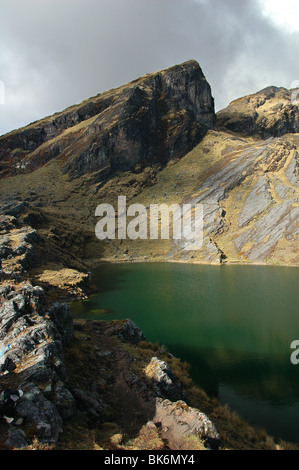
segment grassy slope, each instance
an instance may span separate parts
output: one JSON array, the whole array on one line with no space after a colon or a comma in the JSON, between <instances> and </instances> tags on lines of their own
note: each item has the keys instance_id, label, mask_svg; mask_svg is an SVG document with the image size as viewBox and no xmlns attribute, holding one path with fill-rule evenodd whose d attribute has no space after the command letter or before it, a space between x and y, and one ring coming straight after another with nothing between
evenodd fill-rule
<instances>
[{"instance_id":1,"label":"grassy slope","mask_svg":"<svg viewBox=\"0 0 299 470\"><path fill-rule=\"evenodd\" d=\"M31 199L32 190L39 196L34 200L43 207L34 207L34 202L30 203L30 209L45 216L44 221L37 227L47 241L51 235L51 229L56 232L56 242L74 255L91 264L98 262L101 258L119 261L125 260L144 260L144 256L153 260L163 260L173 247L171 241L166 240L109 241L101 242L95 238L94 230L97 220L93 213L97 205L104 202L112 203L117 210L117 196L122 195L127 196L127 204L139 203L147 207L153 203L182 203L203 194L201 187L207 178L222 171L225 167L248 151L256 152L264 143L253 138L240 138L225 132L210 131L201 143L179 161L169 163L161 172L149 167L138 173L128 172L116 175L102 185L95 182L92 174L71 181L61 170L62 163L58 157L32 173L10 177L1 181L0 198L10 195L17 196L20 200ZM274 202L278 204L282 202L275 190L274 181L286 182L285 170L290 162L293 152L282 156L282 167L276 168L270 163L263 162L264 154L272 147L274 156L276 151L281 151L281 142L296 143L296 136L290 135L266 145L266 151L257 159L254 171L239 185L229 188L224 199L218 204L226 213L226 230L212 235L213 240L227 257L226 262L246 263L251 262L245 251L254 245L254 240L241 253L236 250L233 239L249 228L254 228L258 215L247 226L239 228L238 219L247 197L261 175L266 175L270 183L270 192ZM271 264L298 264L298 255L294 244L283 237L265 262ZM192 258L180 254L173 259L187 261L208 262L205 251L193 254ZM299 197L298 186L289 187L293 192L294 208ZM47 268L47 258L40 270ZM215 262L219 262L219 257L215 256Z\"/></svg>"}]
</instances>

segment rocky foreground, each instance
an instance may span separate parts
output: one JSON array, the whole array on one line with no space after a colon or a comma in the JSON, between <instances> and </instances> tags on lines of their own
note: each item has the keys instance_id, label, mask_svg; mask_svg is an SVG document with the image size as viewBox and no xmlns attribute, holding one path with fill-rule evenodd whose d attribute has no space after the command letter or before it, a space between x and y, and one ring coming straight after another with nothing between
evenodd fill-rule
<instances>
[{"instance_id":1,"label":"rocky foreground","mask_svg":"<svg viewBox=\"0 0 299 470\"><path fill-rule=\"evenodd\" d=\"M0 349L0 443L2 448L31 448L34 442L53 445L57 443L65 422L79 410L84 414L87 425L92 428L101 426L104 422L121 417L124 430L130 421L134 421L134 428L144 426L151 430L156 429L171 448L182 448L185 439L193 436L212 448L220 447L220 436L215 426L204 413L187 406L184 401L185 392L169 365L156 357L152 357L147 364L147 382L134 371L134 356L112 340L115 336L123 343L136 344L145 339L143 333L132 321L107 323L103 322L90 322L86 324L73 324L71 309L67 303L54 303L49 307L43 287L33 285L26 277L26 270L34 255L34 247L29 242L36 240L37 234L26 227L16 229L13 217L2 217L2 257L3 261L9 258L10 266L1 270ZM81 342L93 338L94 346L88 355L82 354L84 364L83 377L79 382L68 375L64 359L65 351L69 351L74 342L74 329L82 333Z\"/></svg>"},{"instance_id":2,"label":"rocky foreground","mask_svg":"<svg viewBox=\"0 0 299 470\"><path fill-rule=\"evenodd\" d=\"M101 427L101 424L114 418L122 393L126 395L120 403L124 421L147 416L148 421L143 424L149 427L159 423L163 436L173 448L181 448L185 438L193 435L215 449L220 446L220 437L215 427L205 414L187 406L182 400L184 393L166 362L153 357L148 366L152 368L153 382L150 386L134 373L131 367L134 357L123 351L116 351L112 341L109 350L102 350L103 346L111 336L115 335L130 343L138 343L143 336L139 329L130 321L123 324L110 325L99 322L91 325L93 333L98 335L99 344L95 349L96 371L91 388L86 389L86 383L69 383L64 360L63 349L73 340L73 325L70 307L65 304L54 304L49 310L45 308L45 299L43 290L24 282L17 290L7 288L2 295L5 299L1 308L1 341L8 349L1 358L0 366L1 374L1 448L25 448L31 445L34 440L42 444L56 444L63 429L63 423L74 415L77 409L84 413L87 422L90 427ZM115 366L122 371L118 375L114 370ZM75 328L84 331L85 327L76 325ZM85 374L89 373L90 363L85 370ZM168 401L167 397L173 398L176 402ZM110 362L116 362L111 367L107 367Z\"/></svg>"}]
</instances>

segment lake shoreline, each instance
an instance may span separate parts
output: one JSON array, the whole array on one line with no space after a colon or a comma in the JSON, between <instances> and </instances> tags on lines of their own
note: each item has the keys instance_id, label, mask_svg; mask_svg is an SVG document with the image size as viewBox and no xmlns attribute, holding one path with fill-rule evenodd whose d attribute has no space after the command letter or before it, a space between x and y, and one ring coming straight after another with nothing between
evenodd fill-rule
<instances>
[{"instance_id":1,"label":"lake shoreline","mask_svg":"<svg viewBox=\"0 0 299 470\"><path fill-rule=\"evenodd\" d=\"M234 261L218 263L205 262L201 261L193 260L180 260L166 259L161 257L157 259L139 258L126 259L104 258L98 260L92 261L89 260L85 261L90 269L95 269L99 266L105 264L129 264L127 265L138 263L170 263L191 265L208 266L216 266L220 267L225 266L260 266L271 267L294 268L299 268L299 264L280 264L258 263Z\"/></svg>"}]
</instances>

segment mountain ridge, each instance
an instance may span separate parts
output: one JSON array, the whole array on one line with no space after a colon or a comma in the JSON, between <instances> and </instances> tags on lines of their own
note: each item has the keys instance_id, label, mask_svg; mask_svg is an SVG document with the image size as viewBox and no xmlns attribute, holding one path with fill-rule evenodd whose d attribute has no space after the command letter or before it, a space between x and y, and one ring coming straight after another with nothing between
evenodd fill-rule
<instances>
[{"instance_id":1,"label":"mountain ridge","mask_svg":"<svg viewBox=\"0 0 299 470\"><path fill-rule=\"evenodd\" d=\"M298 152L299 138L297 131L298 108L290 102L290 92L272 88L236 101L215 115L211 91L198 64L191 61L165 71L151 74L100 97L97 108L91 99L66 111L0 137L0 311L1 361L1 411L12 397L16 400L11 423L0 422L0 448L46 448L84 446L95 449L202 449L206 447L282 449L293 447L285 443L276 444L265 432L255 430L192 385L185 366L157 345L145 343L142 331L129 320L122 322L73 322L70 306L56 302L85 298L93 290L91 269L95 264L106 261L117 262L154 261L215 264L236 263L298 266L299 170ZM204 209L203 247L191 252L175 240L97 240L95 234L95 207L103 202L115 205L119 195L126 196L130 204L202 204ZM157 131L160 136L147 146L148 137ZM76 115L79 106L85 119ZM146 127L153 117L153 128ZM60 437L62 425L65 433Z\"/></svg>"},{"instance_id":2,"label":"mountain ridge","mask_svg":"<svg viewBox=\"0 0 299 470\"><path fill-rule=\"evenodd\" d=\"M0 137L0 202L3 212L18 217L20 221L31 222L39 232L44 242L39 247L41 262L39 268L40 275L54 264L62 268L77 268L80 262L91 265L102 260L118 261L151 260L193 262L218 264L235 263L298 265L298 157L299 119L298 106L291 101L291 91L276 87L268 87L252 95L235 100L226 108L216 114L211 89L197 61L188 61L165 70L146 75L116 89L110 90L56 114ZM104 202L116 205L118 195L126 196L128 202L141 203L146 207L153 203L168 204L201 203L205 209L203 248L197 252L186 252L183 247L172 240L122 241L97 241L94 231L97 220L94 214L97 203ZM34 132L41 136L34 141ZM58 252L61 262L56 263Z\"/></svg>"},{"instance_id":3,"label":"mountain ridge","mask_svg":"<svg viewBox=\"0 0 299 470\"><path fill-rule=\"evenodd\" d=\"M11 174L30 171L58 156L63 156L67 161L63 169L79 176L87 172L108 166L110 171L132 169L137 164L152 163L163 164L172 158L174 152L179 156L198 142L208 129L213 127L215 118L214 103L209 86L198 64L194 61L188 61L181 65L142 77L116 89L109 90L52 116L47 117L20 129L0 137L0 174ZM67 151L70 146L72 157ZM73 164L74 153L77 157ZM182 143L178 141L178 134ZM78 166L81 170L78 175Z\"/></svg>"}]
</instances>

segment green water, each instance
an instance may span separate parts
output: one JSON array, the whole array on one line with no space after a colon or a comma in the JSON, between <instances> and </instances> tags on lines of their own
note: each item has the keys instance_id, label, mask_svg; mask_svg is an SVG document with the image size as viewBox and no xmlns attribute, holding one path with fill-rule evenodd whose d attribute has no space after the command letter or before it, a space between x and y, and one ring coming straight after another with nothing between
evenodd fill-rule
<instances>
[{"instance_id":1,"label":"green water","mask_svg":"<svg viewBox=\"0 0 299 470\"><path fill-rule=\"evenodd\" d=\"M108 320L130 318L144 331L147 340L164 344L171 353L190 363L192 378L209 394L215 396L223 403L227 403L249 422L263 426L271 435L299 443L299 367L292 364L290 360L292 340L299 339L299 272L298 268L242 266L206 266L165 263L146 263L142 264L125 264L103 265L95 270L94 277L100 292L86 301L74 302L72 307L75 318Z\"/></svg>"}]
</instances>

